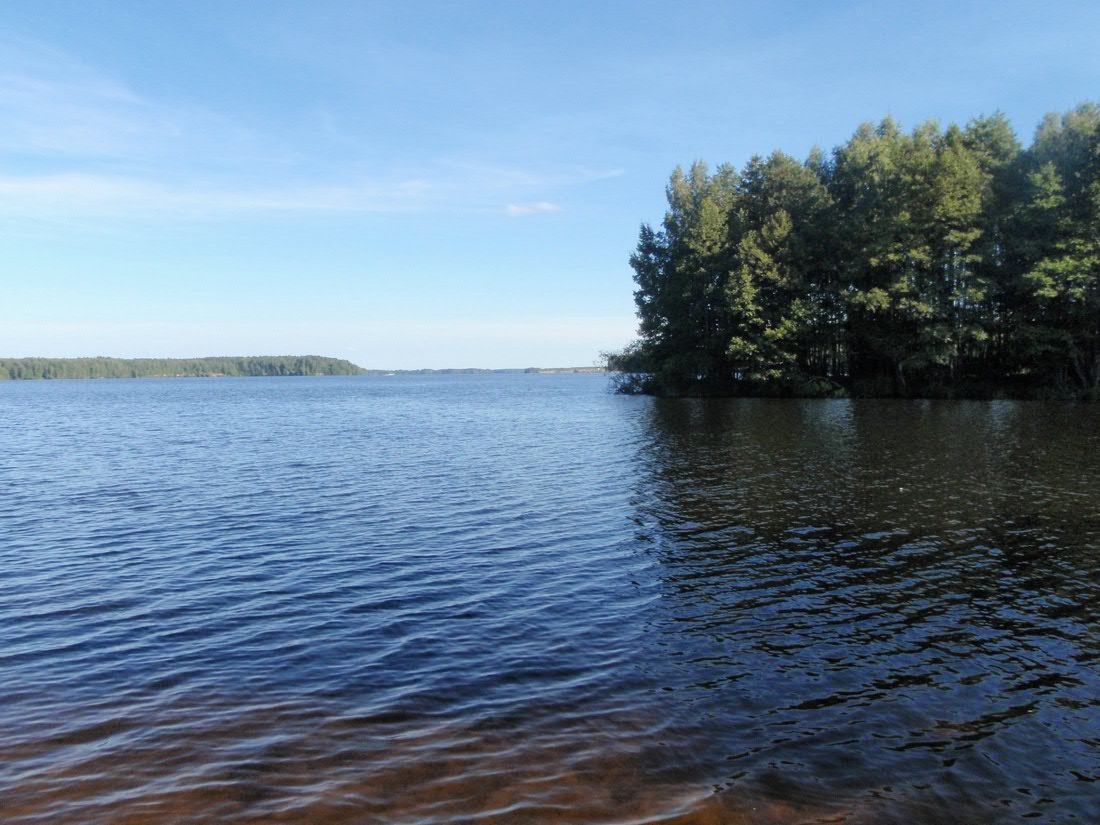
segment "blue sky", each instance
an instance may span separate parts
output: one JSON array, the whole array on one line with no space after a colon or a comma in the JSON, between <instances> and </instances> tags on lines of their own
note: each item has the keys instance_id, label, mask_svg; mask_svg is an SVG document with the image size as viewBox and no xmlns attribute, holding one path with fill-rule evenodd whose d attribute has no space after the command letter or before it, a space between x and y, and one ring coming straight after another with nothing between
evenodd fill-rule
<instances>
[{"instance_id":1,"label":"blue sky","mask_svg":"<svg viewBox=\"0 0 1100 825\"><path fill-rule=\"evenodd\" d=\"M668 174L696 159L742 165L751 155L781 149L801 159L815 143L828 150L846 140L861 122L891 115L908 129L927 119L959 123L1000 109L1027 143L1043 114L1100 98L1100 2L571 2L336 2L4 0L0 13L0 356L171 356L318 353L385 368L591 365L601 350L622 347L635 333L629 258L641 221L660 221Z\"/></svg>"}]
</instances>

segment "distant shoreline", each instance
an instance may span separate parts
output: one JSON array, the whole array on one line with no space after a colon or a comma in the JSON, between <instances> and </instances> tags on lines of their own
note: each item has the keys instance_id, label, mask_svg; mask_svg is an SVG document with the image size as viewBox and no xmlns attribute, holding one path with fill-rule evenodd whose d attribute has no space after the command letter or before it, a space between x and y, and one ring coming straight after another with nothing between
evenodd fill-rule
<instances>
[{"instance_id":1,"label":"distant shoreline","mask_svg":"<svg viewBox=\"0 0 1100 825\"><path fill-rule=\"evenodd\" d=\"M602 374L608 371L603 367L592 366L590 367L563 367L545 368L539 367L490 369L492 368L474 368L402 369L393 370L373 369L363 369L363 374L375 376L406 375L451 375L474 374Z\"/></svg>"},{"instance_id":2,"label":"distant shoreline","mask_svg":"<svg viewBox=\"0 0 1100 825\"><path fill-rule=\"evenodd\" d=\"M131 359L104 357L58 358L0 358L0 380L34 380L124 378L259 377L349 375L387 376L394 375L447 375L470 374L593 374L606 372L603 367L508 368L504 369L469 368L421 369L407 370L365 369L347 360L313 355L291 356L224 356L193 358L135 358Z\"/></svg>"},{"instance_id":3,"label":"distant shoreline","mask_svg":"<svg viewBox=\"0 0 1100 825\"><path fill-rule=\"evenodd\" d=\"M104 357L66 358L0 358L0 380L120 378L316 376L321 375L356 375L364 373L362 368L346 360L314 355L282 355L278 356L222 356L191 358L135 358L131 359Z\"/></svg>"}]
</instances>

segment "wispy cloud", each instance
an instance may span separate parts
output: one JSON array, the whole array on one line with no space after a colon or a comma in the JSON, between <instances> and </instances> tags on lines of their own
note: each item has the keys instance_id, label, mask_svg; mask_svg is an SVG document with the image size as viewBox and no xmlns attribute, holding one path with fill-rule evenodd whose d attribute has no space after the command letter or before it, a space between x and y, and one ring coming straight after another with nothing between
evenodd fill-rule
<instances>
[{"instance_id":1,"label":"wispy cloud","mask_svg":"<svg viewBox=\"0 0 1100 825\"><path fill-rule=\"evenodd\" d=\"M548 188L581 185L622 176L625 172L620 168L595 169L576 166L534 169L505 164L496 164L473 160L449 158L438 162L438 166L471 181L480 181L486 188L512 188L517 187Z\"/></svg>"},{"instance_id":2,"label":"wispy cloud","mask_svg":"<svg viewBox=\"0 0 1100 825\"><path fill-rule=\"evenodd\" d=\"M513 217L524 216L542 213L549 213L561 211L561 207L556 204L548 202L538 202L529 204L511 204L507 206L506 211L508 215Z\"/></svg>"},{"instance_id":3,"label":"wispy cloud","mask_svg":"<svg viewBox=\"0 0 1100 825\"><path fill-rule=\"evenodd\" d=\"M318 353L348 358L364 366L392 368L461 367L585 366L593 363L599 351L618 348L634 337L636 321L630 316L531 317L502 321L439 318L432 320L401 318L375 319L357 323L325 321L304 322L204 321L177 322L168 320L117 322L95 321L17 321L0 324L0 355L15 357L37 356L58 357L98 354L120 357L192 357L205 355L244 354Z\"/></svg>"},{"instance_id":4,"label":"wispy cloud","mask_svg":"<svg viewBox=\"0 0 1100 825\"><path fill-rule=\"evenodd\" d=\"M369 184L334 186L293 186L254 188L213 185L205 187L177 186L135 178L75 173L37 176L0 176L0 213L25 218L70 218L76 216L93 216L108 218L123 216L152 218L168 216L200 219L234 213L311 212L395 212L420 210L430 196L431 184L420 180L401 181L390 184Z\"/></svg>"},{"instance_id":5,"label":"wispy cloud","mask_svg":"<svg viewBox=\"0 0 1100 825\"><path fill-rule=\"evenodd\" d=\"M6 126L0 132L0 150L59 163L134 160L168 156L185 151L191 158L224 155L227 147L237 146L252 139L246 129L207 109L147 100L125 83L104 74L65 53L39 43L0 39L0 118Z\"/></svg>"},{"instance_id":6,"label":"wispy cloud","mask_svg":"<svg viewBox=\"0 0 1100 825\"><path fill-rule=\"evenodd\" d=\"M147 98L129 84L45 44L0 38L0 155L5 163L0 175L0 214L37 222L182 219L199 220L224 216L286 212L380 213L431 212L500 214L502 202L506 214L515 217L560 211L557 192L623 174L621 169L595 169L553 162L523 167L472 156L403 157L383 168L371 163L369 133L343 128L327 110L321 109L316 130L285 132L239 121L239 117L200 107Z\"/></svg>"},{"instance_id":7,"label":"wispy cloud","mask_svg":"<svg viewBox=\"0 0 1100 825\"><path fill-rule=\"evenodd\" d=\"M0 175L0 215L38 221L86 218L96 221L123 218L141 221L168 217L193 220L250 214L304 212L361 213L503 213L512 218L561 212L560 204L548 201L511 203L502 209L486 205L504 192L483 190L475 184L435 174L429 167L420 176L400 179L363 179L353 182L329 184L272 180L268 185L250 185L214 178L204 183L163 181L148 177L77 172L31 175Z\"/></svg>"}]
</instances>

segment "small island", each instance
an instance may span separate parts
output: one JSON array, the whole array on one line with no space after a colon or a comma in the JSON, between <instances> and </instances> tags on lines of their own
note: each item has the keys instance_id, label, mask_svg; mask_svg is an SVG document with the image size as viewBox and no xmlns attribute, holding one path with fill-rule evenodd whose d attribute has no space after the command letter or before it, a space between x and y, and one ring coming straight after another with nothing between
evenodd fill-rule
<instances>
[{"instance_id":1,"label":"small island","mask_svg":"<svg viewBox=\"0 0 1100 825\"><path fill-rule=\"evenodd\" d=\"M302 356L282 356L208 357L184 359L170 358L142 358L130 359L103 357L69 358L0 358L0 380L13 379L136 378L193 377L292 376L359 375L366 371L347 360L312 355Z\"/></svg>"},{"instance_id":2,"label":"small island","mask_svg":"<svg viewBox=\"0 0 1100 825\"><path fill-rule=\"evenodd\" d=\"M659 228L643 224L632 263L640 339L607 360L623 391L670 395L729 395L1080 399L1100 399L1100 105L1087 103L1063 114L1048 114L1025 149L1002 114L974 118L964 127L928 122L906 133L892 119L860 126L848 142L827 154L815 148L803 162L781 152L751 158L741 171L724 164L712 172L702 162L674 172L666 190L668 209Z\"/></svg>"}]
</instances>

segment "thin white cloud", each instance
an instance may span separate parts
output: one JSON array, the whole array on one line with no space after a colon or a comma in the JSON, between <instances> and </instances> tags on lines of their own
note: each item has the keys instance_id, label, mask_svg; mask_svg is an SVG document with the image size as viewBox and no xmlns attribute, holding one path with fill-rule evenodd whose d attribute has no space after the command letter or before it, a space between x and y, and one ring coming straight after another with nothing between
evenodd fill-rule
<instances>
[{"instance_id":1,"label":"thin white cloud","mask_svg":"<svg viewBox=\"0 0 1100 825\"><path fill-rule=\"evenodd\" d=\"M33 176L0 176L0 214L33 219L68 218L82 216L108 218L121 216L154 218L160 216L202 218L234 213L277 212L281 211L386 212L412 211L422 208L431 191L431 185L423 180L398 181L392 184L369 184L338 186L293 186L258 188L174 186L135 178L77 173Z\"/></svg>"},{"instance_id":2,"label":"thin white cloud","mask_svg":"<svg viewBox=\"0 0 1100 825\"><path fill-rule=\"evenodd\" d=\"M348 358L361 366L388 368L587 366L593 364L601 351L618 349L634 337L636 322L631 316L532 317L502 321L458 319L364 319L358 323L323 321L310 322L198 321L119 321L14 321L0 324L0 357L75 357L101 354L118 357L191 357L209 355L312 353Z\"/></svg>"},{"instance_id":3,"label":"thin white cloud","mask_svg":"<svg viewBox=\"0 0 1100 825\"><path fill-rule=\"evenodd\" d=\"M227 215L285 212L383 213L486 211L479 204L490 196L473 186L462 186L452 180L425 175L403 180L362 181L348 184L316 185L287 183L264 186L245 186L223 181L206 184L177 184L130 176L73 172L39 175L0 175L0 215L42 221L82 218L105 220L122 217L141 221L167 217L199 220ZM547 201L508 204L502 211L511 218L562 212L561 205Z\"/></svg>"},{"instance_id":4,"label":"thin white cloud","mask_svg":"<svg viewBox=\"0 0 1100 825\"><path fill-rule=\"evenodd\" d=\"M515 217L543 213L561 212L561 207L556 204L548 202L537 202L529 204L512 204L507 206L506 213L510 216Z\"/></svg>"},{"instance_id":5,"label":"thin white cloud","mask_svg":"<svg viewBox=\"0 0 1100 825\"><path fill-rule=\"evenodd\" d=\"M169 157L185 149L188 156L224 156L227 147L253 141L248 132L212 111L146 100L133 89L62 52L37 42L0 40L0 118L5 126L0 132L0 150L52 159L55 163L96 160L133 160L155 157Z\"/></svg>"},{"instance_id":6,"label":"thin white cloud","mask_svg":"<svg viewBox=\"0 0 1100 825\"><path fill-rule=\"evenodd\" d=\"M447 158L437 162L438 166L470 181L477 181L487 188L548 188L581 185L622 176L626 172L620 168L596 169L569 166L552 169L537 169L523 168L505 164L495 164L469 160Z\"/></svg>"},{"instance_id":7,"label":"thin white cloud","mask_svg":"<svg viewBox=\"0 0 1100 825\"><path fill-rule=\"evenodd\" d=\"M331 114L322 110L315 135L325 136L320 144L297 133L269 132L213 110L147 98L129 84L46 44L0 37L0 155L6 161L0 175L0 215L38 222L183 219L280 212L428 212L500 214L502 202L506 215L521 216L560 211L558 204L534 199L622 174L621 169L595 169L559 163L527 168L480 158L410 158L384 169L369 165L369 141L353 130L345 131Z\"/></svg>"}]
</instances>

